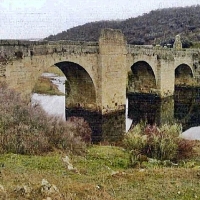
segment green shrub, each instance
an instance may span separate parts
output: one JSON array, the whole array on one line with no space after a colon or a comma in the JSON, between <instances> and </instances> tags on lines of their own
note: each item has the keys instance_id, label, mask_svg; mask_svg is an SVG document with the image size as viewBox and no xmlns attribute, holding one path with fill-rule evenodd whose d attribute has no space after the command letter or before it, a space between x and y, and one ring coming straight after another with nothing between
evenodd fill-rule
<instances>
[{"instance_id":1,"label":"green shrub","mask_svg":"<svg viewBox=\"0 0 200 200\"><path fill-rule=\"evenodd\" d=\"M74 119L67 122L61 120L61 119L50 116L48 116L42 108L38 105L29 105L20 98L20 95L13 90L9 89L5 83L0 83L0 152L3 153L8 152L24 154L38 154L50 151L56 148L64 150L71 151L75 153L80 153L85 151L86 146L85 142L90 143L91 134L91 130L88 125L83 119L77 118L72 118Z\"/></svg>"},{"instance_id":2,"label":"green shrub","mask_svg":"<svg viewBox=\"0 0 200 200\"><path fill-rule=\"evenodd\" d=\"M126 135L123 142L126 148L127 149L131 151L132 150L136 150L141 151L146 147L147 143L147 135L143 135L142 132L143 131L141 125L139 124L137 124L134 128L129 131Z\"/></svg>"},{"instance_id":3,"label":"green shrub","mask_svg":"<svg viewBox=\"0 0 200 200\"><path fill-rule=\"evenodd\" d=\"M166 124L161 127L160 130L157 126L153 126L147 125L147 126L138 124L140 125L137 125L125 135L124 141L123 141L125 148L131 151L131 158L136 158L140 156L138 155L145 155L151 158L157 159L160 160L176 160L184 158L192 155L193 151L193 144L191 141L185 140L179 137L179 136L181 132L181 126L177 124L171 125ZM134 157L133 155L134 152Z\"/></svg>"}]
</instances>

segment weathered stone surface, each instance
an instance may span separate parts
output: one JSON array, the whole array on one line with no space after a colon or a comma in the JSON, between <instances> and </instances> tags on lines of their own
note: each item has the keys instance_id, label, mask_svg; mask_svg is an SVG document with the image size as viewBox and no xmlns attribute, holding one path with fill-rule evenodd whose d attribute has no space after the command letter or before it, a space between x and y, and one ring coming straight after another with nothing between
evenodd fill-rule
<instances>
[{"instance_id":1,"label":"weathered stone surface","mask_svg":"<svg viewBox=\"0 0 200 200\"><path fill-rule=\"evenodd\" d=\"M75 96L73 106L79 103L84 103L83 107L102 112L103 113L121 109L125 103L127 75L133 65L141 62L145 62L149 65L153 72L156 84L149 92L158 93L163 97L172 95L174 91L175 77L175 69L182 64L187 65L191 71L194 78L199 80L200 72L199 61L200 55L198 50L188 50L184 51L177 47L172 49L164 48L155 48L148 46L127 45L124 36L120 30L103 29L98 42L59 41L38 41L0 40L0 74L1 80L5 79L9 84L12 87L23 93L24 96L29 96L35 83L38 78L45 70L53 65L63 62L69 63L74 63L78 65L86 71L91 79L95 93L95 99L91 102L84 102L80 99L76 101L77 96ZM175 46L180 46L181 42L179 36L177 36ZM137 82L143 87L143 83Z\"/></svg>"},{"instance_id":2,"label":"weathered stone surface","mask_svg":"<svg viewBox=\"0 0 200 200\"><path fill-rule=\"evenodd\" d=\"M50 184L46 179L42 179L41 186L41 193L47 196L46 200L47 199L55 199L59 200L62 199L62 195L61 195L59 190L54 184Z\"/></svg>"},{"instance_id":3,"label":"weathered stone surface","mask_svg":"<svg viewBox=\"0 0 200 200\"><path fill-rule=\"evenodd\" d=\"M13 88L20 92L25 97L29 99L33 88L40 75L51 66L56 65L63 71L67 78L68 82L67 86L69 91L66 102L67 108L74 110L79 109L84 109L88 111L95 112L103 115L115 113L119 111L125 111L126 92L135 92L154 93L162 97L170 96L174 94L174 88L175 84L199 84L200 76L200 54L199 50L184 50L180 48L169 49L169 48L127 45L126 40L120 30L103 29L98 42L53 41L52 42L44 41L29 41L7 40L0 40L0 81L5 81ZM180 38L176 38L178 43ZM128 78L132 77L129 81Z\"/></svg>"},{"instance_id":4,"label":"weathered stone surface","mask_svg":"<svg viewBox=\"0 0 200 200\"><path fill-rule=\"evenodd\" d=\"M73 171L77 173L79 173L76 167L75 168L71 162L70 158L68 156L64 156L66 157L62 158L63 161L67 167L68 170Z\"/></svg>"},{"instance_id":5,"label":"weathered stone surface","mask_svg":"<svg viewBox=\"0 0 200 200\"><path fill-rule=\"evenodd\" d=\"M20 185L22 186L17 186L14 191L18 196L30 197L31 193L33 189L28 185Z\"/></svg>"}]
</instances>

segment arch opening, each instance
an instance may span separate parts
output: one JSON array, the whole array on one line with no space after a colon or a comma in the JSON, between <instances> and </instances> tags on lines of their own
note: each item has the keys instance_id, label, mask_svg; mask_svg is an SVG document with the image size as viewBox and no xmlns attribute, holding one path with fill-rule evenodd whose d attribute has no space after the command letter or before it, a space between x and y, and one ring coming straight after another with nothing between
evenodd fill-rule
<instances>
[{"instance_id":1,"label":"arch opening","mask_svg":"<svg viewBox=\"0 0 200 200\"><path fill-rule=\"evenodd\" d=\"M184 86L188 85L190 86L194 84L195 82L195 80L193 78L193 73L190 67L186 64L182 64L178 66L175 70L175 85L178 86Z\"/></svg>"},{"instance_id":2,"label":"arch opening","mask_svg":"<svg viewBox=\"0 0 200 200\"><path fill-rule=\"evenodd\" d=\"M31 92L34 93L49 95L64 95L64 84L66 78L62 71L57 67L58 66L53 65L44 70L43 72L39 71L37 75L33 78L36 78L32 80L34 81L33 87ZM61 87L62 85L63 87Z\"/></svg>"},{"instance_id":3,"label":"arch opening","mask_svg":"<svg viewBox=\"0 0 200 200\"><path fill-rule=\"evenodd\" d=\"M60 62L55 64L65 75L67 79L66 84L66 107L69 108L82 108L90 110L95 110L96 108L96 92L94 84L92 79L86 70L81 66L75 63L71 62Z\"/></svg>"},{"instance_id":4,"label":"arch opening","mask_svg":"<svg viewBox=\"0 0 200 200\"><path fill-rule=\"evenodd\" d=\"M138 61L131 66L131 70L128 74L128 80L127 93L154 93L155 90L156 92L156 79L153 71L151 67L147 62L143 61Z\"/></svg>"},{"instance_id":5,"label":"arch opening","mask_svg":"<svg viewBox=\"0 0 200 200\"><path fill-rule=\"evenodd\" d=\"M174 94L175 114L175 118L181 121L184 125L184 126L189 122L190 114L195 109L192 107L195 107L195 103L194 99L196 99L196 94L195 87L192 87L196 85L196 80L194 79L192 70L189 65L185 64L180 64L175 70L175 90Z\"/></svg>"}]
</instances>

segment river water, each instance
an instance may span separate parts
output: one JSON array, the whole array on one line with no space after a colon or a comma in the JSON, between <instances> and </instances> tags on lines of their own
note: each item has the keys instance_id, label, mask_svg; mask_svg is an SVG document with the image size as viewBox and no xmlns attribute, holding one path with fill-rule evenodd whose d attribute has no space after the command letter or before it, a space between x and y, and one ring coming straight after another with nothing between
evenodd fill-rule
<instances>
[{"instance_id":1,"label":"river water","mask_svg":"<svg viewBox=\"0 0 200 200\"><path fill-rule=\"evenodd\" d=\"M40 94L34 93L32 96L32 102L35 103L39 103L42 107L48 114L61 117L63 119L65 119L65 96L50 95ZM65 83L66 77L64 76L58 76L52 73L43 73L42 76L50 78L52 82L53 83L58 86L58 88L64 95L65 93ZM126 131L128 131L132 123L132 119L128 118L128 98L126 101Z\"/></svg>"},{"instance_id":2,"label":"river water","mask_svg":"<svg viewBox=\"0 0 200 200\"><path fill-rule=\"evenodd\" d=\"M176 88L176 94L174 98L167 98L161 101L158 97L150 95L140 94L128 94L126 101L126 133L133 123L137 123L143 120L149 123L163 124L173 122L175 121L183 123L183 130L182 137L189 139L196 139L200 140L200 122L200 93L200 89L196 91L191 90L191 88ZM54 95L52 96L34 93L32 96L32 103L39 103L42 107L48 114L56 116L60 116L64 121L66 117L65 114L65 96L60 96ZM50 73L45 73L41 76L49 77L54 84L58 86L58 88L61 92L65 93L65 83L66 77L59 77L54 74ZM187 94L187 98L183 95Z\"/></svg>"},{"instance_id":3,"label":"river water","mask_svg":"<svg viewBox=\"0 0 200 200\"><path fill-rule=\"evenodd\" d=\"M40 94L34 93L32 96L32 103L39 103L42 107L48 114L61 117L63 119L65 119L65 96L51 95ZM58 86L58 89L65 94L65 82L66 78L65 76L61 77L51 73L43 73L42 76L50 78L53 83Z\"/></svg>"}]
</instances>

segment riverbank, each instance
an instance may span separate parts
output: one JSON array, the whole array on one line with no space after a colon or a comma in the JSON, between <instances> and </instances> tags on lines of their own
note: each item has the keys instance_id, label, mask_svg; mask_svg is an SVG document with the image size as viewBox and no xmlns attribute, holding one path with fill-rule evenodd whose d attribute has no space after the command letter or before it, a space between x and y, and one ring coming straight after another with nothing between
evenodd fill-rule
<instances>
[{"instance_id":1,"label":"riverbank","mask_svg":"<svg viewBox=\"0 0 200 200\"><path fill-rule=\"evenodd\" d=\"M65 161L66 154L57 151L41 156L30 156L11 154L0 155L1 170L0 185L0 199L53 199L68 200L72 199L81 200L100 200L104 199L108 200L153 199L158 200L162 199L165 200L174 199L178 200L199 199L200 190L199 183L200 162L198 156L192 160L186 160L179 163L178 165L170 166L159 165L156 161L143 164L143 168L131 168L128 166L129 160L128 154L120 147L106 146L92 146L87 148L87 153L81 156L71 155L67 155L71 164L71 169Z\"/></svg>"},{"instance_id":2,"label":"riverbank","mask_svg":"<svg viewBox=\"0 0 200 200\"><path fill-rule=\"evenodd\" d=\"M44 199L48 200L52 199L65 200L75 199L80 200L120 199L167 199L180 199L184 200L193 199L198 199L200 192L199 182L200 168L200 145L197 141L194 150L195 152L190 159L184 159L176 161L162 160L163 161L145 157L142 161L141 157L136 157L139 164L133 167L131 164L132 158L131 151L116 146L90 145L85 145L84 151L80 151L84 144L77 141L80 137L74 138L73 142L68 140L73 134L77 136L77 131L82 130L83 133L87 133L89 129L82 129L82 125L76 129L72 130L76 125L71 124L64 134L62 134L63 127L57 119L51 123L48 118L45 120L45 115L33 115L33 110L30 106L30 115L28 114L27 105L19 102L18 95L14 96L8 96L10 90L2 86L2 91L4 91L5 97L1 104L1 137L5 145L11 145L4 149L0 157L0 199ZM44 144L44 137L40 137L47 131L46 136L52 135L51 139L49 139L47 145L51 143L52 148L45 148L49 151L38 151L38 144ZM37 113L41 113L42 109L36 106ZM33 149L30 142L34 145L35 149L29 153L27 151ZM18 150L13 153L8 153L13 151L13 146ZM12 115L8 115L9 108ZM9 95L14 95L11 90ZM17 145L12 146L13 142ZM31 138L34 134L35 138ZM26 153L30 155L23 155ZM56 132L56 126L58 131Z\"/></svg>"},{"instance_id":3,"label":"riverbank","mask_svg":"<svg viewBox=\"0 0 200 200\"><path fill-rule=\"evenodd\" d=\"M50 73L43 73L41 77L38 80L36 84L33 89L33 93L43 94L50 95L64 95L65 91L64 92L64 87L66 78L64 77L60 77L54 74Z\"/></svg>"}]
</instances>

